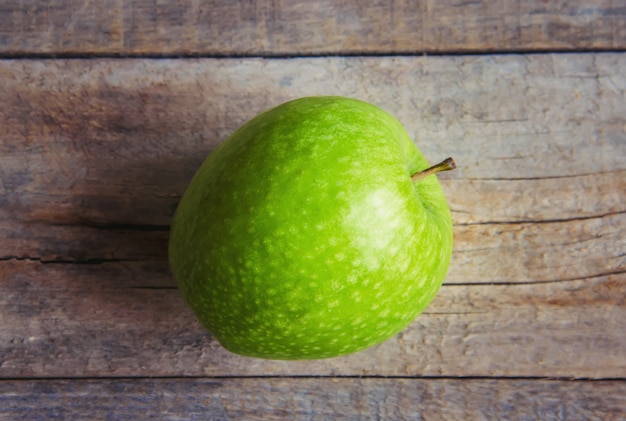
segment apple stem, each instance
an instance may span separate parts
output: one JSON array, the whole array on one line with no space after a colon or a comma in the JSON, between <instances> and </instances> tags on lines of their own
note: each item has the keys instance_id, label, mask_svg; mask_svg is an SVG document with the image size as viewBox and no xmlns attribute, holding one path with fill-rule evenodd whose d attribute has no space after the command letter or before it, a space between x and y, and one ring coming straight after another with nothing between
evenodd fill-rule
<instances>
[{"instance_id":1,"label":"apple stem","mask_svg":"<svg viewBox=\"0 0 626 421\"><path fill-rule=\"evenodd\" d=\"M430 175L435 174L439 172L445 171L452 170L456 168L456 164L453 158L449 157L443 161L424 170L414 173L410 178L415 182L419 181Z\"/></svg>"}]
</instances>

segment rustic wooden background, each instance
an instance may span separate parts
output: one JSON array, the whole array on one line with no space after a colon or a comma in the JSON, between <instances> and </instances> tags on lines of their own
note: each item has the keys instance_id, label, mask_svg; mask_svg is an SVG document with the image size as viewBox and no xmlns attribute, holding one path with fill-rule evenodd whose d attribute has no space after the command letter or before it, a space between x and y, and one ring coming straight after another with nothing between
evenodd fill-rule
<instances>
[{"instance_id":1,"label":"rustic wooden background","mask_svg":"<svg viewBox=\"0 0 626 421\"><path fill-rule=\"evenodd\" d=\"M0 3L0 419L417 419L603 419L626 420L626 0L559 1L349 0L163 1L11 0ZM321 361L279 362L238 357L223 350L198 324L180 296L167 268L166 248L170 218L189 180L206 155L239 125L263 109L289 99L312 94L341 94L374 102L397 116L432 162L453 155L460 168L440 176L453 212L456 245L449 275L434 303L405 331L380 346L354 355Z\"/></svg>"}]
</instances>

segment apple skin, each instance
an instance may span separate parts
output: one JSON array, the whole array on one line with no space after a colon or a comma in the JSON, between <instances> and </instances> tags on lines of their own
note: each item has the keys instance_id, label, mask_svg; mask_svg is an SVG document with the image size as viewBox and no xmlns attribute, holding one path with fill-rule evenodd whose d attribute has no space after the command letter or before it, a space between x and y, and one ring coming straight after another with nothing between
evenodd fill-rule
<instances>
[{"instance_id":1,"label":"apple skin","mask_svg":"<svg viewBox=\"0 0 626 421\"><path fill-rule=\"evenodd\" d=\"M435 296L447 273L452 251L452 224L448 205L435 175L413 183L411 175L430 166L400 124L392 115L366 102L340 97L308 97L294 100L265 111L238 129L206 159L185 192L173 219L169 248L170 265L183 296L204 326L227 350L242 355L271 359L313 359L333 357L354 352L376 345L400 332L422 312Z\"/></svg>"}]
</instances>

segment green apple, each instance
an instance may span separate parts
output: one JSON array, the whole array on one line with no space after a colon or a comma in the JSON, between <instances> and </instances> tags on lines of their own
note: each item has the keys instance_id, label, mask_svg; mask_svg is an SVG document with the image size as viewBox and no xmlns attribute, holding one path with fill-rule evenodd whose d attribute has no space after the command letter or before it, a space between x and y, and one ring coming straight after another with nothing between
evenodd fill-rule
<instances>
[{"instance_id":1,"label":"green apple","mask_svg":"<svg viewBox=\"0 0 626 421\"><path fill-rule=\"evenodd\" d=\"M169 247L170 265L182 294L203 325L226 349L242 355L273 359L306 359L327 358L359 351L392 337L412 322L434 297L446 275L452 251L452 225L449 209L435 172L455 167L451 159L431 168L399 122L388 113L366 102L340 97L308 97L288 102L262 113L238 129L207 158L190 183L173 218Z\"/></svg>"}]
</instances>

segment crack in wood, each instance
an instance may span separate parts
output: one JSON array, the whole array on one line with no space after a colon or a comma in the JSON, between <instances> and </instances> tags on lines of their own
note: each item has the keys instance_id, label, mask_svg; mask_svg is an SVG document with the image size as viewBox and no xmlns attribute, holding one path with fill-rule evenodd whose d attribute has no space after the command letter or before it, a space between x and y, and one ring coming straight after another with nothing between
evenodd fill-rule
<instances>
[{"instance_id":1,"label":"crack in wood","mask_svg":"<svg viewBox=\"0 0 626 421\"><path fill-rule=\"evenodd\" d=\"M135 286L131 287L126 288L128 289L139 290L178 290L178 286Z\"/></svg>"},{"instance_id":2,"label":"crack in wood","mask_svg":"<svg viewBox=\"0 0 626 421\"><path fill-rule=\"evenodd\" d=\"M75 260L61 259L57 260L49 259L44 259L40 257L26 256L0 256L0 261L25 261L38 262L44 264L102 264L107 263L130 262L137 262L140 260L128 259L100 258L79 259Z\"/></svg>"},{"instance_id":3,"label":"crack in wood","mask_svg":"<svg viewBox=\"0 0 626 421\"><path fill-rule=\"evenodd\" d=\"M117 223L108 223L86 222L82 221L74 224L71 223L57 224L50 223L49 225L62 226L79 226L103 230L120 231L128 231L151 232L166 232L170 230L170 225L146 224Z\"/></svg>"},{"instance_id":4,"label":"crack in wood","mask_svg":"<svg viewBox=\"0 0 626 421\"><path fill-rule=\"evenodd\" d=\"M460 226L490 225L511 225L534 224L566 223L582 221L593 219L600 219L613 216L626 214L626 210L619 210L617 211L594 215L565 218L541 219L526 219L514 220L492 221L482 221L472 222L456 223L453 225ZM457 212L453 208L451 212Z\"/></svg>"},{"instance_id":5,"label":"crack in wood","mask_svg":"<svg viewBox=\"0 0 626 421\"><path fill-rule=\"evenodd\" d=\"M444 283L442 287L456 287L463 286L461 287L474 286L517 286L530 285L551 284L567 282L571 282L592 279L610 276L616 276L626 274L626 269L617 269L619 270L605 272L579 277L546 280L511 282L512 281L504 282L477 282L455 283Z\"/></svg>"},{"instance_id":6,"label":"crack in wood","mask_svg":"<svg viewBox=\"0 0 626 421\"><path fill-rule=\"evenodd\" d=\"M559 175L540 176L528 177L466 177L457 180L470 181L500 181L504 182L513 181L536 181L558 179L566 179L599 176L618 173L622 172L626 172L626 169L614 169L616 170L594 172L590 173L583 173ZM451 177L450 180L454 180Z\"/></svg>"}]
</instances>

